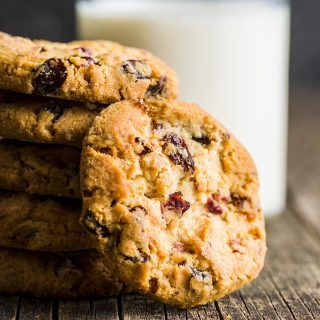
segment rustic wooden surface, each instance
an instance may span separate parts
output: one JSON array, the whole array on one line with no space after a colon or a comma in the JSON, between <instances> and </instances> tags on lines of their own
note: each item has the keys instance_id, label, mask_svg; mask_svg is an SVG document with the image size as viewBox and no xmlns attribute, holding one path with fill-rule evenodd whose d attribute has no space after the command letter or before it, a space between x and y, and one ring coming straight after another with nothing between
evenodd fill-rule
<instances>
[{"instance_id":1,"label":"rustic wooden surface","mask_svg":"<svg viewBox=\"0 0 320 320\"><path fill-rule=\"evenodd\" d=\"M96 301L61 301L41 300L22 297L0 297L0 319L106 319L116 320L169 319L177 320L182 319L313 319L320 319L320 140L320 88L318 89L294 90L291 99L290 115L289 154L288 165L289 169L288 182L288 208L282 216L270 219L267 223L268 237L268 253L265 267L260 277L252 284L218 302L186 311L170 307L151 301L141 295L130 295Z\"/></svg>"}]
</instances>

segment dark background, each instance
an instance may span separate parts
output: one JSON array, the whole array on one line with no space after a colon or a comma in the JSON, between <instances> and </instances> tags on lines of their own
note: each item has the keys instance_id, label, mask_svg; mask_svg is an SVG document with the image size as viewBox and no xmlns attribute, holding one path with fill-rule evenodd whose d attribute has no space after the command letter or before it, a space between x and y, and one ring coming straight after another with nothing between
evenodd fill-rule
<instances>
[{"instance_id":1,"label":"dark background","mask_svg":"<svg viewBox=\"0 0 320 320\"><path fill-rule=\"evenodd\" d=\"M21 35L36 38L43 38L60 41L67 41L75 38L75 23L74 0L0 0L0 30L6 32L16 35ZM291 53L291 85L307 85L320 83L320 0L291 0L292 16Z\"/></svg>"}]
</instances>

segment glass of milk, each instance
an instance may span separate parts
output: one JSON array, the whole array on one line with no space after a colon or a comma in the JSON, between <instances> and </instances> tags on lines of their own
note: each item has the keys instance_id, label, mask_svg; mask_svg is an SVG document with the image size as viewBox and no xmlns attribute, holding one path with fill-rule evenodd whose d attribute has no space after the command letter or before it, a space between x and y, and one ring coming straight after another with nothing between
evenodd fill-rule
<instances>
[{"instance_id":1,"label":"glass of milk","mask_svg":"<svg viewBox=\"0 0 320 320\"><path fill-rule=\"evenodd\" d=\"M278 214L284 209L286 200L286 159L287 137L288 81L288 61L290 22L290 9L288 1L274 0L186 0L92 0L77 2L77 27L79 38L86 39L102 38L117 41L126 45L144 48L159 56L177 71L181 84L179 99L199 104L228 127L250 151L257 165L260 177L262 206L267 216Z\"/></svg>"}]
</instances>

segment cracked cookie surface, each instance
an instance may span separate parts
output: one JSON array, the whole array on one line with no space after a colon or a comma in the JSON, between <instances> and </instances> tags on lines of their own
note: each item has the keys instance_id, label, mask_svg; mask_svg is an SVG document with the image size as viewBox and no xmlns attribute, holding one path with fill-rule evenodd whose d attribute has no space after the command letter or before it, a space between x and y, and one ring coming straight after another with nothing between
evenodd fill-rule
<instances>
[{"instance_id":1,"label":"cracked cookie surface","mask_svg":"<svg viewBox=\"0 0 320 320\"><path fill-rule=\"evenodd\" d=\"M64 252L84 250L94 250L96 247L93 240L83 229L79 222L79 218L81 211L81 202L76 200L72 200L52 198L44 196L36 196L21 192L8 191L0 190L0 246L28 250L54 252Z\"/></svg>"},{"instance_id":2,"label":"cracked cookie surface","mask_svg":"<svg viewBox=\"0 0 320 320\"><path fill-rule=\"evenodd\" d=\"M109 263L111 270L122 280L136 290L160 301L185 308L203 304L218 299L252 281L259 273L263 265L266 248L264 222L258 195L259 187L257 172L251 157L240 143L220 124L196 105L180 102L153 101L147 103L124 101L109 106L94 121L84 141L81 162L81 187L83 199L82 224L98 241L99 246Z\"/></svg>"},{"instance_id":3,"label":"cracked cookie surface","mask_svg":"<svg viewBox=\"0 0 320 320\"><path fill-rule=\"evenodd\" d=\"M24 191L31 194L50 195L74 198L80 198L79 179L80 150L76 148L67 146L45 145L26 143L10 140L0 140L0 188L9 190Z\"/></svg>"},{"instance_id":4,"label":"cracked cookie surface","mask_svg":"<svg viewBox=\"0 0 320 320\"><path fill-rule=\"evenodd\" d=\"M44 298L44 297L65 299L74 298L104 297L118 294L124 291L129 291L126 287L111 274L102 258L94 253L75 253L66 255L0 248L0 293L13 295L20 294Z\"/></svg>"},{"instance_id":5,"label":"cracked cookie surface","mask_svg":"<svg viewBox=\"0 0 320 320\"><path fill-rule=\"evenodd\" d=\"M95 117L104 108L108 105L69 101L51 98L45 98L1 90L0 93L0 136L4 138L31 142L61 144L66 145L81 146L83 139L88 128Z\"/></svg>"},{"instance_id":6,"label":"cracked cookie surface","mask_svg":"<svg viewBox=\"0 0 320 320\"><path fill-rule=\"evenodd\" d=\"M153 98L163 98L172 99L177 96L178 82L174 71L163 62L145 50L126 47L116 43L104 40L90 41L76 41L68 43L60 43L41 40L32 40L24 38L11 36L0 32L0 88L30 94L55 97L72 100L80 100L104 103L110 103L126 99Z\"/></svg>"}]
</instances>

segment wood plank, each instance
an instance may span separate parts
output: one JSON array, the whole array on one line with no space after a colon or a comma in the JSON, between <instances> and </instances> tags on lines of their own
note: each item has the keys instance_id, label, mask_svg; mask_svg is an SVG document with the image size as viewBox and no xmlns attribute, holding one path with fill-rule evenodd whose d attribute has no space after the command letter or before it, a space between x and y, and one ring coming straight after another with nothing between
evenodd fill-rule
<instances>
[{"instance_id":1,"label":"wood plank","mask_svg":"<svg viewBox=\"0 0 320 320\"><path fill-rule=\"evenodd\" d=\"M136 294L134 295L126 295L122 297L122 309L123 315L122 313L123 320L165 320L166 318L164 305L155 301L153 301L141 295Z\"/></svg>"},{"instance_id":2,"label":"wood plank","mask_svg":"<svg viewBox=\"0 0 320 320\"><path fill-rule=\"evenodd\" d=\"M113 320L119 320L118 307L118 303L117 298L108 298L110 299L96 300L91 302L92 318L92 319L101 320L106 320L104 319Z\"/></svg>"},{"instance_id":3,"label":"wood plank","mask_svg":"<svg viewBox=\"0 0 320 320\"><path fill-rule=\"evenodd\" d=\"M22 297L20 302L19 315L18 319L20 320L39 319L39 320L52 319L52 302L51 300L39 299L28 298Z\"/></svg>"},{"instance_id":4,"label":"wood plank","mask_svg":"<svg viewBox=\"0 0 320 320\"><path fill-rule=\"evenodd\" d=\"M265 268L259 278L250 285L231 295L226 297L218 302L218 307L223 317L230 316L237 319L320 319L320 305L320 237L310 234L309 230L299 223L299 222L291 212L286 212L284 216L272 219L268 224L268 235L269 249Z\"/></svg>"},{"instance_id":5,"label":"wood plank","mask_svg":"<svg viewBox=\"0 0 320 320\"><path fill-rule=\"evenodd\" d=\"M92 319L91 316L91 306L89 300L68 300L64 301L59 301L59 320L75 320Z\"/></svg>"},{"instance_id":6,"label":"wood plank","mask_svg":"<svg viewBox=\"0 0 320 320\"><path fill-rule=\"evenodd\" d=\"M165 306L165 308L166 318L171 320L187 320L204 320L209 319L211 320L220 319L219 313L216 307L215 303L212 303L207 305L198 307L187 310L176 308L169 306Z\"/></svg>"},{"instance_id":7,"label":"wood plank","mask_svg":"<svg viewBox=\"0 0 320 320\"><path fill-rule=\"evenodd\" d=\"M0 296L0 319L15 319L17 314L19 303L19 298L17 297L10 297Z\"/></svg>"}]
</instances>

